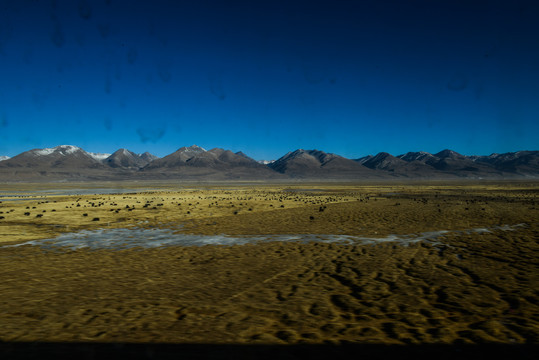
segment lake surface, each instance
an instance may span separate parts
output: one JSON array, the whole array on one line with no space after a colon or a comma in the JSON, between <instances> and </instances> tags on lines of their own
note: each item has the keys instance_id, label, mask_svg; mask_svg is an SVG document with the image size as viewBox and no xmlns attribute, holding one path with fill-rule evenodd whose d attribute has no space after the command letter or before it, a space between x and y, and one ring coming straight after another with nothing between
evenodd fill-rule
<instances>
[{"instance_id":1,"label":"lake surface","mask_svg":"<svg viewBox=\"0 0 539 360\"><path fill-rule=\"evenodd\" d=\"M163 189L141 188L124 188L126 189L118 188L78 188L74 189L56 189L38 190L25 192L7 191L0 192L0 201L5 200L5 201L28 200L41 200L46 198L44 197L55 196L87 195L102 195L117 194L136 193L160 191L164 191ZM43 196L42 198L38 196Z\"/></svg>"}]
</instances>

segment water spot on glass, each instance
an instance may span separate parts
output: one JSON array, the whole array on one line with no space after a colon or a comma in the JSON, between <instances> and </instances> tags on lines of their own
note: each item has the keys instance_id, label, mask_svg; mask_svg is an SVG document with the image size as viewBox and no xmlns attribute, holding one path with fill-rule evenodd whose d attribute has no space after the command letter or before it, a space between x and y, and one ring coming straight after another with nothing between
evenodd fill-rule
<instances>
[{"instance_id":1,"label":"water spot on glass","mask_svg":"<svg viewBox=\"0 0 539 360\"><path fill-rule=\"evenodd\" d=\"M42 93L40 93L36 91L32 93L32 101L37 109L41 110L44 107L46 99L46 95Z\"/></svg>"},{"instance_id":2,"label":"water spot on glass","mask_svg":"<svg viewBox=\"0 0 539 360\"><path fill-rule=\"evenodd\" d=\"M326 68L322 65L310 60L304 60L302 63L303 74L305 79L309 84L316 85L321 83L325 80L326 76Z\"/></svg>"},{"instance_id":3,"label":"water spot on glass","mask_svg":"<svg viewBox=\"0 0 539 360\"><path fill-rule=\"evenodd\" d=\"M8 122L7 117L5 114L3 114L0 120L0 127L6 127L8 126Z\"/></svg>"},{"instance_id":4,"label":"water spot on glass","mask_svg":"<svg viewBox=\"0 0 539 360\"><path fill-rule=\"evenodd\" d=\"M480 84L476 87L475 92L475 98L476 100L480 100L482 97L484 92L484 88L482 84Z\"/></svg>"},{"instance_id":5,"label":"water spot on glass","mask_svg":"<svg viewBox=\"0 0 539 360\"><path fill-rule=\"evenodd\" d=\"M172 76L171 72L170 71L169 66L165 64L162 64L158 66L158 74L162 81L166 83L167 83L171 80Z\"/></svg>"},{"instance_id":6,"label":"water spot on glass","mask_svg":"<svg viewBox=\"0 0 539 360\"><path fill-rule=\"evenodd\" d=\"M80 0L79 3L78 9L79 15L82 19L87 20L88 20L91 18L92 14L92 9L89 3L85 0Z\"/></svg>"},{"instance_id":7,"label":"water spot on glass","mask_svg":"<svg viewBox=\"0 0 539 360\"><path fill-rule=\"evenodd\" d=\"M106 94L110 94L111 92L111 81L109 76L106 76L104 87L104 90Z\"/></svg>"},{"instance_id":8,"label":"water spot on glass","mask_svg":"<svg viewBox=\"0 0 539 360\"><path fill-rule=\"evenodd\" d=\"M115 80L120 81L122 80L122 75L121 66L118 64L117 64L115 69L115 73L114 76Z\"/></svg>"},{"instance_id":9,"label":"water spot on glass","mask_svg":"<svg viewBox=\"0 0 539 360\"><path fill-rule=\"evenodd\" d=\"M61 25L58 21L55 21L53 33L51 35L51 40L54 45L58 48L60 48L64 46L65 42L65 38Z\"/></svg>"},{"instance_id":10,"label":"water spot on glass","mask_svg":"<svg viewBox=\"0 0 539 360\"><path fill-rule=\"evenodd\" d=\"M23 54L22 58L24 63L27 64L32 64L33 60L33 53L32 49L26 49Z\"/></svg>"},{"instance_id":11,"label":"water spot on glass","mask_svg":"<svg viewBox=\"0 0 539 360\"><path fill-rule=\"evenodd\" d=\"M155 35L155 26L153 22L150 22L148 26L148 34L150 37L154 37Z\"/></svg>"},{"instance_id":12,"label":"water spot on glass","mask_svg":"<svg viewBox=\"0 0 539 360\"><path fill-rule=\"evenodd\" d=\"M78 45L82 47L85 46L86 42L86 39L83 33L79 33L75 35L75 40Z\"/></svg>"},{"instance_id":13,"label":"water spot on glass","mask_svg":"<svg viewBox=\"0 0 539 360\"><path fill-rule=\"evenodd\" d=\"M98 31L100 35L103 39L105 39L109 37L111 31L110 29L110 25L106 23L102 23L97 25Z\"/></svg>"},{"instance_id":14,"label":"water spot on glass","mask_svg":"<svg viewBox=\"0 0 539 360\"><path fill-rule=\"evenodd\" d=\"M460 73L455 73L451 78L447 84L447 88L450 90L455 91L461 91L467 88L468 82L468 80L464 74Z\"/></svg>"},{"instance_id":15,"label":"water spot on glass","mask_svg":"<svg viewBox=\"0 0 539 360\"><path fill-rule=\"evenodd\" d=\"M104 120L103 124L106 130L108 131L112 130L112 126L113 126L112 120L108 117L107 116Z\"/></svg>"},{"instance_id":16,"label":"water spot on glass","mask_svg":"<svg viewBox=\"0 0 539 360\"><path fill-rule=\"evenodd\" d=\"M226 94L223 88L222 83L221 76L218 74L212 74L209 76L210 88L210 92L220 100L222 101L226 99Z\"/></svg>"},{"instance_id":17,"label":"water spot on glass","mask_svg":"<svg viewBox=\"0 0 539 360\"><path fill-rule=\"evenodd\" d=\"M136 131L140 138L140 139L143 143L150 142L156 143L157 141L163 137L166 131L165 127L164 126L162 127L159 126L155 127L139 127Z\"/></svg>"},{"instance_id":18,"label":"water spot on glass","mask_svg":"<svg viewBox=\"0 0 539 360\"><path fill-rule=\"evenodd\" d=\"M8 42L8 41L11 37L12 33L12 26L9 24L0 22L0 54L4 55L5 54L4 49L4 44Z\"/></svg>"},{"instance_id":19,"label":"water spot on glass","mask_svg":"<svg viewBox=\"0 0 539 360\"><path fill-rule=\"evenodd\" d=\"M131 46L128 50L127 55L127 61L129 64L133 64L136 62L138 55L136 48L132 47Z\"/></svg>"}]
</instances>

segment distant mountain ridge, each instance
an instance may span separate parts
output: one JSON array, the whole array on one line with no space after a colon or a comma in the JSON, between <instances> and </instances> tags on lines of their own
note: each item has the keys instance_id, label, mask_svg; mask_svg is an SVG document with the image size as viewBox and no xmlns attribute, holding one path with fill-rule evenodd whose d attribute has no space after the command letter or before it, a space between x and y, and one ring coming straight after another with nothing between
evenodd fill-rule
<instances>
[{"instance_id":1,"label":"distant mountain ridge","mask_svg":"<svg viewBox=\"0 0 539 360\"><path fill-rule=\"evenodd\" d=\"M138 169L143 167L153 161L148 159L157 158L148 153L143 154L139 155L130 151L126 149L119 149L108 157L101 161L105 164L114 168L129 168Z\"/></svg>"},{"instance_id":2,"label":"distant mountain ridge","mask_svg":"<svg viewBox=\"0 0 539 360\"><path fill-rule=\"evenodd\" d=\"M207 150L196 145L188 147L182 147L175 152L159 159L156 159L140 170L148 174L154 171L158 171L165 172L168 176L175 175L179 177L201 177L206 176L214 178L232 179L239 178L274 178L280 176L274 173L267 167L259 163L241 152L235 153L231 151L218 148Z\"/></svg>"},{"instance_id":3,"label":"distant mountain ridge","mask_svg":"<svg viewBox=\"0 0 539 360\"><path fill-rule=\"evenodd\" d=\"M499 178L520 176L527 177L539 177L539 151L522 151L500 154L492 154L488 156L466 156L447 149L434 154L426 152L410 152L394 157L387 153L380 153L375 156L371 155L355 160L370 168L381 169L409 177L437 177L450 176L470 178Z\"/></svg>"},{"instance_id":4,"label":"distant mountain ridge","mask_svg":"<svg viewBox=\"0 0 539 360\"><path fill-rule=\"evenodd\" d=\"M338 155L317 150L308 150L298 149L285 155L277 160L267 165L270 168L280 173L288 175L294 178L308 178L313 177L336 178L377 178L377 173L356 162Z\"/></svg>"},{"instance_id":5,"label":"distant mountain ridge","mask_svg":"<svg viewBox=\"0 0 539 360\"><path fill-rule=\"evenodd\" d=\"M137 154L127 149L120 149L111 154L87 152L79 147L71 145L61 145L53 148L35 149L24 152L13 157L0 157L0 181L54 181L67 180L71 181L147 179L243 180L288 179L344 180L381 179L452 179L465 178L472 179L539 178L539 151L521 151L483 156L476 155L468 156L446 149L434 154L422 151L407 153L395 156L385 152L356 159L351 159L319 150L309 150L299 149L290 152L276 160L268 161L257 161L240 151L236 152L219 148L208 150L196 145L180 148L176 151L161 158L149 153Z\"/></svg>"}]
</instances>

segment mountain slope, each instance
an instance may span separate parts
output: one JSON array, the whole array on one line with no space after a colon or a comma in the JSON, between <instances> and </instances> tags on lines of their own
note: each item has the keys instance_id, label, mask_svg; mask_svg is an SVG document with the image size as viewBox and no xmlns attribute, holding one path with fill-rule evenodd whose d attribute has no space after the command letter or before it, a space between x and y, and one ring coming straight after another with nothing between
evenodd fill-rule
<instances>
[{"instance_id":1,"label":"mountain slope","mask_svg":"<svg viewBox=\"0 0 539 360\"><path fill-rule=\"evenodd\" d=\"M388 153L384 152L380 152L375 156L363 162L363 165L369 168L374 169L379 169L389 171L394 171L399 168L404 167L409 163L396 157Z\"/></svg>"},{"instance_id":2,"label":"mountain slope","mask_svg":"<svg viewBox=\"0 0 539 360\"><path fill-rule=\"evenodd\" d=\"M21 168L56 169L62 168L65 169L99 169L104 167L101 163L81 148L70 145L61 145L53 148L34 149L20 154L2 162L0 166L4 167Z\"/></svg>"},{"instance_id":3,"label":"mountain slope","mask_svg":"<svg viewBox=\"0 0 539 360\"><path fill-rule=\"evenodd\" d=\"M363 162L363 165L369 168L374 169L382 170L395 174L393 175L414 178L422 178L440 176L439 172L431 166L417 160L407 161L385 152L381 152Z\"/></svg>"},{"instance_id":4,"label":"mountain slope","mask_svg":"<svg viewBox=\"0 0 539 360\"><path fill-rule=\"evenodd\" d=\"M0 181L60 181L118 180L137 179L141 180L190 179L208 181L231 180L266 180L277 179L348 180L408 178L430 179L459 178L482 179L539 178L539 151L520 151L501 154L496 153L486 156L466 156L450 150L444 150L434 154L423 152L410 152L396 157L388 153L382 152L374 156L370 155L354 160L317 150L295 150L268 164L260 163L242 152L235 153L226 149L215 148L208 151L195 145L181 148L166 157L159 158L149 153L137 154L125 149L120 149L102 161L103 153L89 153L78 147L70 145L61 145L53 148L34 149L0 161Z\"/></svg>"},{"instance_id":5,"label":"mountain slope","mask_svg":"<svg viewBox=\"0 0 539 360\"><path fill-rule=\"evenodd\" d=\"M348 178L352 177L363 178L375 178L381 176L376 172L352 160L333 154L317 150L308 150L298 149L285 155L267 166L274 170L292 177L301 178Z\"/></svg>"},{"instance_id":6,"label":"mountain slope","mask_svg":"<svg viewBox=\"0 0 539 360\"><path fill-rule=\"evenodd\" d=\"M53 148L35 149L24 152L7 160L0 162L0 180L5 181L48 181L67 180L76 181L85 180L110 179L112 174L108 171L106 166L82 149L78 147L70 145L61 145Z\"/></svg>"},{"instance_id":7,"label":"mountain slope","mask_svg":"<svg viewBox=\"0 0 539 360\"><path fill-rule=\"evenodd\" d=\"M427 152L421 151L417 152L409 152L405 154L399 155L396 157L408 162L417 161L425 163L428 159L435 157L433 155Z\"/></svg>"},{"instance_id":8,"label":"mountain slope","mask_svg":"<svg viewBox=\"0 0 539 360\"><path fill-rule=\"evenodd\" d=\"M146 165L150 162L141 157L143 156L134 153L126 149L119 149L110 156L103 161L103 163L111 167L115 168L138 169ZM147 154L145 158L149 157ZM152 156L154 155L147 153Z\"/></svg>"},{"instance_id":9,"label":"mountain slope","mask_svg":"<svg viewBox=\"0 0 539 360\"><path fill-rule=\"evenodd\" d=\"M162 158L153 161L142 169L145 172L165 172L169 176L176 176L183 177L194 176L198 177L205 176L209 179L214 178L222 179L245 178L275 178L280 176L268 168L242 153L238 154L231 151L218 148L215 148L208 151L198 146L194 145L189 147L182 147L175 152Z\"/></svg>"},{"instance_id":10,"label":"mountain slope","mask_svg":"<svg viewBox=\"0 0 539 360\"><path fill-rule=\"evenodd\" d=\"M173 153L161 158L155 160L150 164L145 167L145 170L157 169L159 168L163 169L167 169L176 168L181 166L185 166L189 160L200 156L206 152L206 150L196 145L188 147L182 147Z\"/></svg>"},{"instance_id":11,"label":"mountain slope","mask_svg":"<svg viewBox=\"0 0 539 360\"><path fill-rule=\"evenodd\" d=\"M149 163L156 159L160 158L148 152L145 152L139 155L139 157L143 160L147 162L145 163Z\"/></svg>"},{"instance_id":12,"label":"mountain slope","mask_svg":"<svg viewBox=\"0 0 539 360\"><path fill-rule=\"evenodd\" d=\"M502 175L502 172L489 165L475 162L470 158L451 150L446 149L435 154L430 158L426 159L425 163L437 169L446 173L456 175L462 177L486 177Z\"/></svg>"},{"instance_id":13,"label":"mountain slope","mask_svg":"<svg viewBox=\"0 0 539 360\"><path fill-rule=\"evenodd\" d=\"M108 158L111 154L109 153L99 153L87 152L90 156L96 160L101 161L101 162Z\"/></svg>"},{"instance_id":14,"label":"mountain slope","mask_svg":"<svg viewBox=\"0 0 539 360\"><path fill-rule=\"evenodd\" d=\"M516 152L511 152L500 154L495 153L488 156L474 156L468 157L476 163L481 164L487 164L500 171L522 175L531 175L539 173L539 151L520 151Z\"/></svg>"}]
</instances>

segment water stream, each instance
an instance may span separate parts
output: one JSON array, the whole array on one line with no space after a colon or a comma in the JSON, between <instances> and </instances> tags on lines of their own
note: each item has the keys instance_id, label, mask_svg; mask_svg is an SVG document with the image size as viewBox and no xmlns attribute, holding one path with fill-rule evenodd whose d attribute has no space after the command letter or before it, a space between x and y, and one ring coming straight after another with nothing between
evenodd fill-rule
<instances>
[{"instance_id":1,"label":"water stream","mask_svg":"<svg viewBox=\"0 0 539 360\"><path fill-rule=\"evenodd\" d=\"M230 236L226 235L203 235L183 234L171 229L153 228L155 229L132 228L85 230L78 232L62 234L55 238L29 241L12 245L7 245L3 247L16 247L26 245L38 246L49 249L62 247L75 250L84 248L95 249L114 249L119 250L137 247L148 248L171 246L235 245L274 241L282 241L286 242L293 241L305 243L314 241L328 243L353 244L373 244L391 242L406 245L422 241L437 245L441 244L438 239L445 235L450 234L488 233L494 230L511 231L528 226L525 224L518 224L454 231L443 230L404 235L390 235L380 238L342 235L302 234L279 235Z\"/></svg>"}]
</instances>

